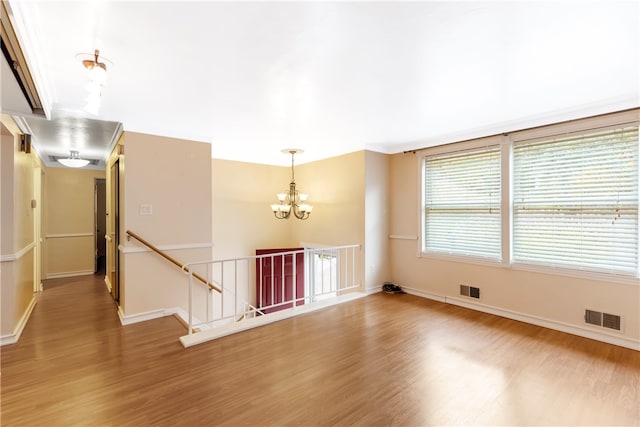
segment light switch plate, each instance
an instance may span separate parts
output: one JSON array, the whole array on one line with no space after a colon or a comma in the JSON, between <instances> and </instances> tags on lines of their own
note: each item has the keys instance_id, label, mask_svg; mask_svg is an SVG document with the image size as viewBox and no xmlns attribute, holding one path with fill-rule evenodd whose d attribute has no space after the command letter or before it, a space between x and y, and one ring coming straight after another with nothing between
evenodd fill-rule
<instances>
[{"instance_id":1,"label":"light switch plate","mask_svg":"<svg viewBox=\"0 0 640 427\"><path fill-rule=\"evenodd\" d=\"M152 215L153 213L153 209L151 204L140 204L139 207L139 215L141 216L145 216Z\"/></svg>"}]
</instances>

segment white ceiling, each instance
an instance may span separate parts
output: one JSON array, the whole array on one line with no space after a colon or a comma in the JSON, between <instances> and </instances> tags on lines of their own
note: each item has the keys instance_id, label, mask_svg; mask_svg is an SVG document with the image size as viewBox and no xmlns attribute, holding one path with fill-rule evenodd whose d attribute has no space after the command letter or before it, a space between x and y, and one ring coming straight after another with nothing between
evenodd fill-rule
<instances>
[{"instance_id":1,"label":"white ceiling","mask_svg":"<svg viewBox=\"0 0 640 427\"><path fill-rule=\"evenodd\" d=\"M191 139L213 143L213 157L285 165L291 160L279 150L296 146L306 152L295 160L300 163L367 148L391 153L552 122L640 106L640 1L548 2L312 2L50 1L14 1L9 1L13 22L50 118L89 118L123 123L124 130ZM87 77L76 55L97 49L111 62L99 117L82 113ZM34 132L34 145L50 146L65 154L76 140L60 137L60 127L73 124L63 123L46 132L46 124ZM105 143L89 139L84 143L87 150L94 145L104 150Z\"/></svg>"}]
</instances>

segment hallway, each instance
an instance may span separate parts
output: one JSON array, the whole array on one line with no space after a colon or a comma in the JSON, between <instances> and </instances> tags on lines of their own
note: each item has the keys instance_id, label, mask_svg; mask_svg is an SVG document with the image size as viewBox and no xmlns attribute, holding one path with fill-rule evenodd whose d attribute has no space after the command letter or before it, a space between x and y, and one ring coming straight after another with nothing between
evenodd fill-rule
<instances>
[{"instance_id":1,"label":"hallway","mask_svg":"<svg viewBox=\"0 0 640 427\"><path fill-rule=\"evenodd\" d=\"M113 301L99 276L84 276L75 278L49 280L19 343L2 347L1 426L246 425L527 425L637 425L640 420L640 356L639 352L409 295L379 294L186 349L177 340L186 330L175 318L169 317L121 327Z\"/></svg>"}]
</instances>

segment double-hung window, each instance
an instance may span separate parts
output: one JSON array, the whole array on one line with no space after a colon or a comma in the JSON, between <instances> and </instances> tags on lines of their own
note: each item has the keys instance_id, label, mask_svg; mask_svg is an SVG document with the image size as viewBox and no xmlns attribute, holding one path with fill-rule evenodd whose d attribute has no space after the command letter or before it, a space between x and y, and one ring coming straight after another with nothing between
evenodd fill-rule
<instances>
[{"instance_id":1,"label":"double-hung window","mask_svg":"<svg viewBox=\"0 0 640 427\"><path fill-rule=\"evenodd\" d=\"M423 202L424 230L422 251L426 253L439 253L472 256L497 260L501 260L501 157L499 144L473 150L425 156L423 165L424 189Z\"/></svg>"},{"instance_id":2,"label":"double-hung window","mask_svg":"<svg viewBox=\"0 0 640 427\"><path fill-rule=\"evenodd\" d=\"M638 267L638 126L607 129L538 140L517 142L513 144L512 183L513 194L512 235L512 262L636 275Z\"/></svg>"}]
</instances>

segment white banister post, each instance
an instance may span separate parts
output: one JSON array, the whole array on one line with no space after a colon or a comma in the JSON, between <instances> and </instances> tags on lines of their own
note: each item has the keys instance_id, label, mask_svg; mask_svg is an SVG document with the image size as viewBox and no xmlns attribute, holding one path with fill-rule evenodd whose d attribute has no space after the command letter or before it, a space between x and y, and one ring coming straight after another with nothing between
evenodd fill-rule
<instances>
[{"instance_id":1,"label":"white banister post","mask_svg":"<svg viewBox=\"0 0 640 427\"><path fill-rule=\"evenodd\" d=\"M192 303L192 295L193 277L193 273L191 267L189 270L189 284L188 297L189 295L188 307L189 311L188 312L188 322L189 326L188 331L188 335L191 336L192 334L193 326Z\"/></svg>"},{"instance_id":2,"label":"white banister post","mask_svg":"<svg viewBox=\"0 0 640 427\"><path fill-rule=\"evenodd\" d=\"M233 315L234 319L236 319L238 314L238 276L237 272L238 266L237 260L238 259L234 260L234 306Z\"/></svg>"},{"instance_id":3,"label":"white banister post","mask_svg":"<svg viewBox=\"0 0 640 427\"><path fill-rule=\"evenodd\" d=\"M297 305L297 256L297 252L292 253L293 269L293 287L292 291L293 299L293 307L295 308Z\"/></svg>"}]
</instances>

